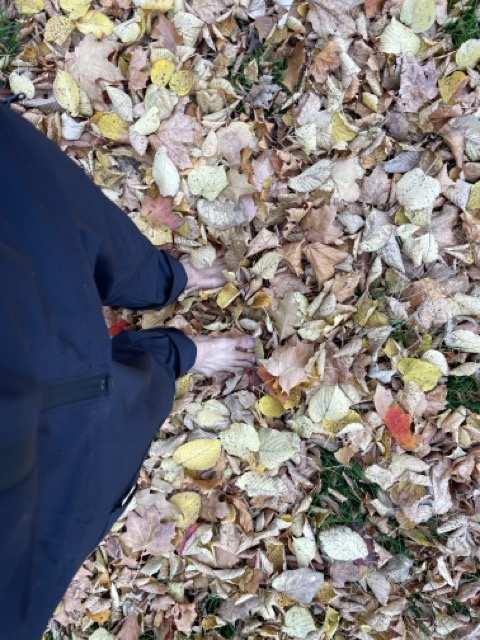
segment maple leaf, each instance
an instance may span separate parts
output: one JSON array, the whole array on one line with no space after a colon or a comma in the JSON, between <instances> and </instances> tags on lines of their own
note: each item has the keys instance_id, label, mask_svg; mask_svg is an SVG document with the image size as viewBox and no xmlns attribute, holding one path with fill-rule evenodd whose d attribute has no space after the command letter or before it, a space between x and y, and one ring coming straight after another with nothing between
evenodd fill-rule
<instances>
[{"instance_id":1,"label":"maple leaf","mask_svg":"<svg viewBox=\"0 0 480 640\"><path fill-rule=\"evenodd\" d=\"M113 42L107 40L97 41L93 34L87 34L73 52L67 52L65 56L65 69L72 74L75 79L91 100L104 104L102 93L102 89L97 81L101 80L115 84L120 83L124 78L118 67L108 60L108 57L118 49Z\"/></svg>"},{"instance_id":2,"label":"maple leaf","mask_svg":"<svg viewBox=\"0 0 480 640\"><path fill-rule=\"evenodd\" d=\"M264 365L267 371L278 378L283 391L288 394L295 387L303 382L308 381L309 377L305 370L307 364L314 352L314 344L299 342L294 346L290 346L286 345L275 350L271 358L265 361Z\"/></svg>"},{"instance_id":3,"label":"maple leaf","mask_svg":"<svg viewBox=\"0 0 480 640\"><path fill-rule=\"evenodd\" d=\"M140 215L148 217L169 227L170 229L175 230L179 229L185 222L183 218L172 210L173 202L173 197L165 197L160 195L154 198L147 194L144 199L141 208Z\"/></svg>"},{"instance_id":4,"label":"maple leaf","mask_svg":"<svg viewBox=\"0 0 480 640\"><path fill-rule=\"evenodd\" d=\"M304 252L307 258L314 270L319 285L320 285L334 275L334 265L341 262L347 258L348 254L346 251L340 250L324 244L317 242L305 247Z\"/></svg>"},{"instance_id":5,"label":"maple leaf","mask_svg":"<svg viewBox=\"0 0 480 640\"><path fill-rule=\"evenodd\" d=\"M175 548L171 542L175 532L175 522L162 523L160 514L156 508L152 506L147 509L144 517L139 516L135 511L130 512L127 517L126 526L126 531L121 537L122 542L126 544L134 553L139 551L146 552L152 555L158 555L167 553Z\"/></svg>"},{"instance_id":6,"label":"maple leaf","mask_svg":"<svg viewBox=\"0 0 480 640\"><path fill-rule=\"evenodd\" d=\"M339 42L332 40L316 55L310 68L310 72L318 83L324 83L326 80L329 72L335 70L340 66L342 49Z\"/></svg>"},{"instance_id":7,"label":"maple leaf","mask_svg":"<svg viewBox=\"0 0 480 640\"><path fill-rule=\"evenodd\" d=\"M173 161L177 168L181 170L194 167L190 157L189 149L194 146L199 146L203 129L196 119L184 113L187 102L186 100L180 100L172 116L161 122L160 126L157 132L148 138L155 149L165 146L167 149L169 158Z\"/></svg>"},{"instance_id":8,"label":"maple leaf","mask_svg":"<svg viewBox=\"0 0 480 640\"><path fill-rule=\"evenodd\" d=\"M340 227L335 226L334 222L337 215L336 207L332 205L325 205L317 209L310 209L301 221L301 227L307 231L307 238L309 242L320 242L326 244L333 244L342 234Z\"/></svg>"},{"instance_id":9,"label":"maple leaf","mask_svg":"<svg viewBox=\"0 0 480 640\"><path fill-rule=\"evenodd\" d=\"M384 417L384 421L394 439L404 449L408 451L413 451L419 446L419 439L411 430L411 415L403 410L403 409L398 403L393 403L388 409Z\"/></svg>"}]
</instances>

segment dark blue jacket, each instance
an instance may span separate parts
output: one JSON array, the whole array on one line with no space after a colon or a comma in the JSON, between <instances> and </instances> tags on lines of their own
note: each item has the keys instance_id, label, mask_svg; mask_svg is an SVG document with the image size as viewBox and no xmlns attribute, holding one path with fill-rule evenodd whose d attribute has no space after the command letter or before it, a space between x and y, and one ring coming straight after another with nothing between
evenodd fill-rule
<instances>
[{"instance_id":1,"label":"dark blue jacket","mask_svg":"<svg viewBox=\"0 0 480 640\"><path fill-rule=\"evenodd\" d=\"M124 510L122 502L134 483L154 435L172 407L175 379L191 367L196 356L194 343L178 330L125 331L110 341L102 312L102 304L138 308L160 308L175 300L185 287L187 274L179 262L153 246L130 221L57 146L7 106L0 106L0 337L0 637L4 640L39 640L53 612L78 568Z\"/></svg>"}]
</instances>

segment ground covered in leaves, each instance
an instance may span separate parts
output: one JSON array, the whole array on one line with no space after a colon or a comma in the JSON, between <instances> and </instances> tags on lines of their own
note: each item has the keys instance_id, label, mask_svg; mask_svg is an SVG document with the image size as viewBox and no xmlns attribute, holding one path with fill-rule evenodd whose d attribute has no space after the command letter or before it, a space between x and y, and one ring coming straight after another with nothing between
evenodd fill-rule
<instances>
[{"instance_id":1,"label":"ground covered in leaves","mask_svg":"<svg viewBox=\"0 0 480 640\"><path fill-rule=\"evenodd\" d=\"M226 255L228 283L223 289L186 297L162 312L109 312L141 327L167 324L188 332L246 332L255 336L259 367L241 376L198 381L189 376L179 380L174 410L152 446L128 512L79 571L52 620L46 639L295 638L376 639L477 638L480 633L480 466L480 120L480 41L475 38L477 1L449 8L444 0L98 0L15 0L0 23L2 81L27 98L14 107L61 146L156 244L205 266L221 253ZM446 24L448 10L457 20Z\"/></svg>"}]
</instances>

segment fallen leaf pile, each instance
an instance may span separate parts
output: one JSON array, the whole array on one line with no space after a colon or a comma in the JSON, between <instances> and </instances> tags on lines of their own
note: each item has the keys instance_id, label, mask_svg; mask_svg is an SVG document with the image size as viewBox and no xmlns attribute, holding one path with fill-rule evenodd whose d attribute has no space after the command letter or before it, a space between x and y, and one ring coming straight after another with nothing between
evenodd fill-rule
<instances>
[{"instance_id":1,"label":"fallen leaf pile","mask_svg":"<svg viewBox=\"0 0 480 640\"><path fill-rule=\"evenodd\" d=\"M238 0L15 0L10 16L23 18L24 50L11 62L10 87L27 98L14 106L80 164L110 199L119 204L154 244L190 258L199 269L225 254L227 285L186 297L164 310L137 314L126 310L111 319L116 328L121 319L145 328L166 324L189 333L247 333L255 337L259 368L234 377L225 376L195 384L191 374L178 381L175 406L144 462L137 493L123 518L79 571L54 615L47 638L235 638L370 639L476 638L480 633L480 119L480 40L470 39L456 51L443 26L447 18L447 0Z\"/></svg>"}]
</instances>

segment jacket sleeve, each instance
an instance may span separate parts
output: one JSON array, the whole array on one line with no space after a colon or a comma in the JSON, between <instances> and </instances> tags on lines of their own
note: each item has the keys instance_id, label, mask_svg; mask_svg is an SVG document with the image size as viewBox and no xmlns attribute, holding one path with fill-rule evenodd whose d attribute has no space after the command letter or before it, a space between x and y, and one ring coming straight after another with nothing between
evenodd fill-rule
<instances>
[{"instance_id":1,"label":"jacket sleeve","mask_svg":"<svg viewBox=\"0 0 480 640\"><path fill-rule=\"evenodd\" d=\"M95 281L103 304L136 308L162 308L176 299L186 286L187 278L184 268L179 261L161 250L157 250L122 210L109 200L79 166L65 154L51 141L23 118L12 110L2 107L2 115L9 123L8 132L13 144L22 146L30 159L50 167L57 184L50 187L59 189L72 213L94 273Z\"/></svg>"}]
</instances>

